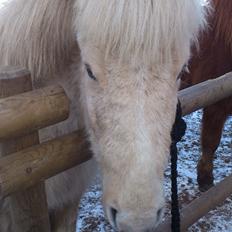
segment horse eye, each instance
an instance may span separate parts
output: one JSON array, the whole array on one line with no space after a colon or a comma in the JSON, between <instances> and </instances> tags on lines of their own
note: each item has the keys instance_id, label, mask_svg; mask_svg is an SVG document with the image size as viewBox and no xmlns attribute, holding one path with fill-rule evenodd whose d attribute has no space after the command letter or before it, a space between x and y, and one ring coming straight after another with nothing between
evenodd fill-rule
<instances>
[{"instance_id":1,"label":"horse eye","mask_svg":"<svg viewBox=\"0 0 232 232\"><path fill-rule=\"evenodd\" d=\"M85 63L85 67L89 77L94 80L97 81L97 79L94 75L91 69L90 65L86 64Z\"/></svg>"},{"instance_id":2,"label":"horse eye","mask_svg":"<svg viewBox=\"0 0 232 232\"><path fill-rule=\"evenodd\" d=\"M186 64L185 63L182 67L182 68L179 74L178 75L177 80L180 79L181 79L181 78L184 74L184 73L188 72L188 65Z\"/></svg>"}]
</instances>

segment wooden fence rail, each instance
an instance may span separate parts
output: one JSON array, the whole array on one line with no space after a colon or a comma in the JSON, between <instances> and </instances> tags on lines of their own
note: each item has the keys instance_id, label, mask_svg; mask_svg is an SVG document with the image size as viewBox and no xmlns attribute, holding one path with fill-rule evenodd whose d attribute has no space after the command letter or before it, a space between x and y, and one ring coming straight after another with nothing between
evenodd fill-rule
<instances>
[{"instance_id":1,"label":"wooden fence rail","mask_svg":"<svg viewBox=\"0 0 232 232\"><path fill-rule=\"evenodd\" d=\"M42 144L25 149L4 157L0 159L0 197L2 198L12 194L20 190L24 190L29 187L33 186L41 181L45 180L67 169L71 168L88 160L91 158L91 153L89 150L89 145L83 133L80 130L79 132L75 132L65 136L51 140Z\"/></svg>"},{"instance_id":2,"label":"wooden fence rail","mask_svg":"<svg viewBox=\"0 0 232 232\"><path fill-rule=\"evenodd\" d=\"M0 100L0 140L12 138L37 131L39 129L55 124L68 118L69 112L69 101L63 89L59 86L51 86L43 88L1 99ZM1 85L1 79L0 81L0 87Z\"/></svg>"},{"instance_id":3,"label":"wooden fence rail","mask_svg":"<svg viewBox=\"0 0 232 232\"><path fill-rule=\"evenodd\" d=\"M222 181L204 193L198 198L194 200L188 205L182 209L180 213L181 217L181 231L187 231L187 229L205 215L211 210L215 209L216 206L222 204L228 196L229 197L232 193L232 175L231 175L227 177ZM169 217L164 223L160 225L158 229L155 230L155 232L171 232L171 220Z\"/></svg>"},{"instance_id":4,"label":"wooden fence rail","mask_svg":"<svg viewBox=\"0 0 232 232\"><path fill-rule=\"evenodd\" d=\"M232 72L230 72L218 78L206 81L185 89L179 91L178 97L180 101L181 102L183 115L186 115L204 107L211 105L223 99L232 95Z\"/></svg>"}]
</instances>

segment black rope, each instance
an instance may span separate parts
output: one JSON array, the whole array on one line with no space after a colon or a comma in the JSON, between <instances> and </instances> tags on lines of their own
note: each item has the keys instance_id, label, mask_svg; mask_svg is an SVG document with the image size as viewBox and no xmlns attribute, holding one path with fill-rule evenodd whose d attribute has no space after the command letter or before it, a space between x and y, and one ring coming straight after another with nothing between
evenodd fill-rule
<instances>
[{"instance_id":1,"label":"black rope","mask_svg":"<svg viewBox=\"0 0 232 232\"><path fill-rule=\"evenodd\" d=\"M171 228L172 232L180 232L180 214L179 209L178 194L177 179L178 175L177 168L177 159L178 159L177 155L178 153L177 148L177 144L181 139L184 136L186 128L186 124L184 120L182 118L182 114L181 105L179 101L178 102L176 112L176 117L175 122L172 129L171 136L172 142L170 147L171 163L171 193L172 191L171 198L172 201L171 206L171 215L172 213Z\"/></svg>"}]
</instances>

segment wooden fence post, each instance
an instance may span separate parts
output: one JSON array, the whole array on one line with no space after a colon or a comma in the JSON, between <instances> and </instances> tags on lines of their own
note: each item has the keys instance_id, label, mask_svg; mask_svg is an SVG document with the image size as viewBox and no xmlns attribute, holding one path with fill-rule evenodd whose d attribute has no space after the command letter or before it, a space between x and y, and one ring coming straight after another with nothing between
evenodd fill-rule
<instances>
[{"instance_id":1,"label":"wooden fence post","mask_svg":"<svg viewBox=\"0 0 232 232\"><path fill-rule=\"evenodd\" d=\"M49 218L47 205L44 182L36 185L24 191L16 193L5 199L5 200L9 202L12 222L12 231L23 232L50 232L50 227ZM24 92L32 90L32 82L30 77L30 73L26 70L15 67L6 67L0 69L0 98L7 97ZM30 134L20 137L13 139L6 140L0 144L0 155L7 155L13 152L15 152L39 143L38 131ZM26 172L30 173L29 168Z\"/></svg>"}]
</instances>

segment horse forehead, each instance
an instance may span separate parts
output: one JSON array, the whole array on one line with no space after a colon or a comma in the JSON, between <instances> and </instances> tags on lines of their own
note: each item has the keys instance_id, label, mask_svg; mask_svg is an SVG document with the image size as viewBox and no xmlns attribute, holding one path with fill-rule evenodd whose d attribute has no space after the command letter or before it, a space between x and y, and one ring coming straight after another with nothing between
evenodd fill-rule
<instances>
[{"instance_id":1,"label":"horse forehead","mask_svg":"<svg viewBox=\"0 0 232 232\"><path fill-rule=\"evenodd\" d=\"M132 1L116 0L109 1L103 0L101 1L89 1L85 4L83 4L80 16L77 22L77 32L80 28L80 36L94 41L103 48L105 48L106 54L114 52L117 52L122 59L131 60L131 62L135 61L134 57L138 57L146 62L152 61L161 62L172 62L173 56L173 46L179 56L185 56L186 50L189 45L192 36L197 30L200 21L196 18L201 16L198 11L196 1L191 0L187 1L180 0L183 4L176 1L159 0L155 1L144 1L136 0ZM189 12L194 18L191 23L186 19ZM190 7L192 10L190 13ZM177 15L175 12L179 12Z\"/></svg>"}]
</instances>

